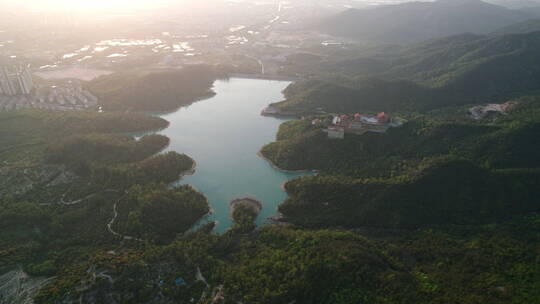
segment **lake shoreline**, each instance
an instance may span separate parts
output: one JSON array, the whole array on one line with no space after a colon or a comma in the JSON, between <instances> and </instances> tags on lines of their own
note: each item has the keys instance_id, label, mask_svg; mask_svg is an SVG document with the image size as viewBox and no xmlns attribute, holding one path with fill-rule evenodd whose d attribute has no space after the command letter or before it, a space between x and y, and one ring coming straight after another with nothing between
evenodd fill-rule
<instances>
[{"instance_id":1,"label":"lake shoreline","mask_svg":"<svg viewBox=\"0 0 540 304\"><path fill-rule=\"evenodd\" d=\"M210 221L216 221L215 233L223 234L234 225L229 215L229 203L236 198L245 197L254 198L263 203L264 207L256 222L258 226L264 225L266 217L276 215L275 210L287 197L287 193L281 190L280 185L297 175L301 176L304 171L308 175L311 170L295 171L287 171L277 167L269 166L257 154L265 144L274 140L280 125L284 120L260 116L261 109L272 102L283 98L283 90L290 82L255 79L230 78L216 81L212 89L215 94L212 98L196 102L173 113L164 114L160 117L170 122L170 126L158 134L170 137L171 143L167 150L189 155L197 162L196 168L183 172L182 178L171 186L189 185L206 197L212 210L211 214L198 222L193 229ZM231 177L233 171L235 176Z\"/></svg>"},{"instance_id":2,"label":"lake shoreline","mask_svg":"<svg viewBox=\"0 0 540 304\"><path fill-rule=\"evenodd\" d=\"M303 80L302 78L290 76L273 75L263 74L238 73L228 73L228 78L252 79L257 80L261 80L282 81L295 82Z\"/></svg>"},{"instance_id":3,"label":"lake shoreline","mask_svg":"<svg viewBox=\"0 0 540 304\"><path fill-rule=\"evenodd\" d=\"M180 182L185 177L194 175L196 172L197 163L192 157L188 156L192 161L193 162L192 167L180 173L178 180L172 183L172 184L176 184Z\"/></svg>"}]
</instances>

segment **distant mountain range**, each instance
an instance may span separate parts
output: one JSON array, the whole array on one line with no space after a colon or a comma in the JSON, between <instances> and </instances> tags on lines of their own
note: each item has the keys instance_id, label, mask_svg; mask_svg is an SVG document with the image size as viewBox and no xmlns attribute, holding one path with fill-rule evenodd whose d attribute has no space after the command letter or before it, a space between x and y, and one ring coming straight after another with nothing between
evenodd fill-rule
<instances>
[{"instance_id":1,"label":"distant mountain range","mask_svg":"<svg viewBox=\"0 0 540 304\"><path fill-rule=\"evenodd\" d=\"M329 18L317 25L318 30L329 34L347 37L362 41L368 41L382 43L390 43L407 44L440 37L464 33L487 34L502 28L531 19L537 18L535 10L515 10L477 0L440 0L435 2L413 2L395 5L386 5L368 9L351 9Z\"/></svg>"}]
</instances>

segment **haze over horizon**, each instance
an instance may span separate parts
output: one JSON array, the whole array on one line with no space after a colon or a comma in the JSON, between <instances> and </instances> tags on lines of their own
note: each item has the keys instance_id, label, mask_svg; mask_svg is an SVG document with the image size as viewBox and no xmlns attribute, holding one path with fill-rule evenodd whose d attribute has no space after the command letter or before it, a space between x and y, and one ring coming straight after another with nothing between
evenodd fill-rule
<instances>
[{"instance_id":1,"label":"haze over horizon","mask_svg":"<svg viewBox=\"0 0 540 304\"><path fill-rule=\"evenodd\" d=\"M261 1L245 0L206 0L202 1L190 0L157 0L153 1L147 0L97 0L93 1L77 0L30 0L26 1L10 0L5 0L0 3L0 8L19 9L34 11L55 12L84 13L121 13L163 8L169 9L183 7L187 5L194 5L197 7L209 6L226 3L249 3L257 5L271 4L294 5L298 3L311 3L320 5L328 4L328 6L336 5L340 5L345 9L355 7L360 8L381 5L385 5L400 4L410 2L435 2L435 0L325 0L312 1L298 0L290 0L286 1L278 0L265 0ZM540 0L481 0L485 2L513 8L517 8L540 5Z\"/></svg>"}]
</instances>

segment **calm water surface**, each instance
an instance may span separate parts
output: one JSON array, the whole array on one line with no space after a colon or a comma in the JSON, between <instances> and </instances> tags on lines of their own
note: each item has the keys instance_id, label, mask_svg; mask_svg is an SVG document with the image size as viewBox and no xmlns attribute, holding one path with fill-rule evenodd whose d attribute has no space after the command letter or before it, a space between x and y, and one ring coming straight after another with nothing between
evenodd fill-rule
<instances>
[{"instance_id":1,"label":"calm water surface","mask_svg":"<svg viewBox=\"0 0 540 304\"><path fill-rule=\"evenodd\" d=\"M189 184L206 195L214 212L208 219L218 221L216 231L221 233L231 227L231 220L229 216L229 202L235 198L248 196L260 200L263 204L263 210L258 219L258 225L263 224L267 217L277 214L277 206L287 198L287 194L280 189L280 185L290 179L300 176L302 174L287 174L274 169L263 159L256 155L262 146L274 141L279 125L286 120L261 116L259 112L269 104L283 99L282 90L288 86L291 82L267 80L234 78L227 81L216 81L214 85L215 96L209 99L197 102L190 106L182 108L175 112L160 116L170 122L170 127L159 133L171 138L171 144L168 150L187 154L197 162L196 173L181 180L178 184Z\"/></svg>"}]
</instances>

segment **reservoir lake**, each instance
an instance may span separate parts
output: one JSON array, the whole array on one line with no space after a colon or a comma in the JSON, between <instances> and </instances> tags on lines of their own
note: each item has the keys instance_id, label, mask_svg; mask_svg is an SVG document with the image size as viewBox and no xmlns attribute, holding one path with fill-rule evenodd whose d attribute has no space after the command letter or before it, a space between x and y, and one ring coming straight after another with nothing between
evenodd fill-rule
<instances>
[{"instance_id":1,"label":"reservoir lake","mask_svg":"<svg viewBox=\"0 0 540 304\"><path fill-rule=\"evenodd\" d=\"M170 126L159 133L170 138L171 144L166 150L186 154L194 159L197 163L194 175L184 176L177 185L189 184L207 197L213 212L205 221L218 221L215 232L222 233L232 226L229 211L229 202L240 197L250 197L259 200L264 206L257 220L258 225L264 224L268 217L277 214L277 208L288 196L280 187L286 181L310 173L285 173L275 169L265 160L256 154L265 145L275 140L279 125L288 119L261 116L261 111L269 104L283 99L282 91L291 83L284 81L238 78L232 78L228 80L219 80L214 83L214 97L196 102L189 106L181 108L175 112L159 116L170 122Z\"/></svg>"}]
</instances>

